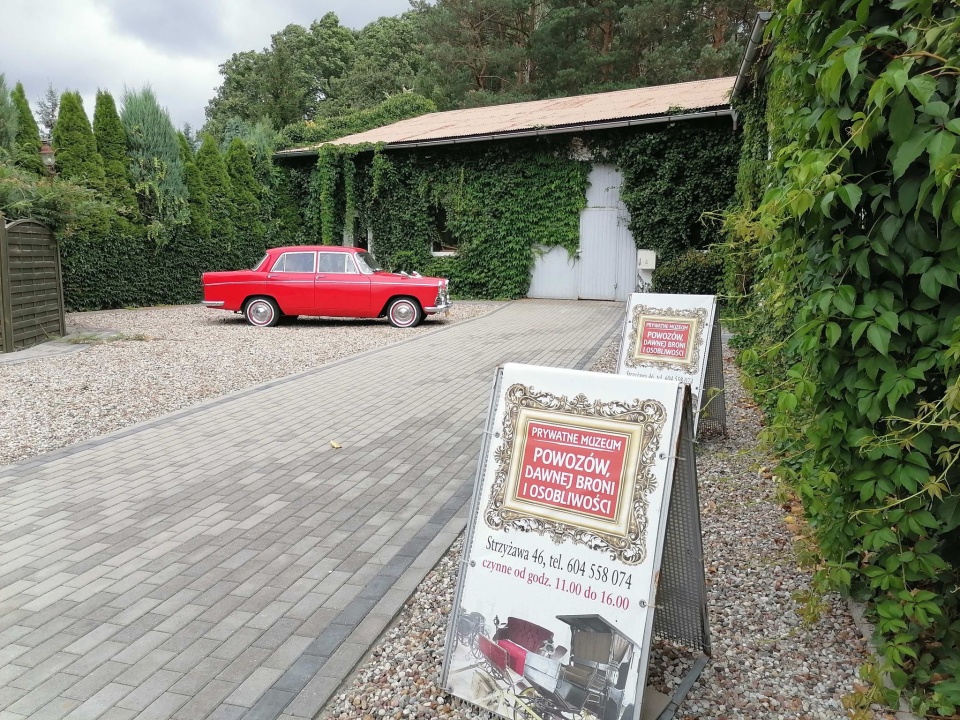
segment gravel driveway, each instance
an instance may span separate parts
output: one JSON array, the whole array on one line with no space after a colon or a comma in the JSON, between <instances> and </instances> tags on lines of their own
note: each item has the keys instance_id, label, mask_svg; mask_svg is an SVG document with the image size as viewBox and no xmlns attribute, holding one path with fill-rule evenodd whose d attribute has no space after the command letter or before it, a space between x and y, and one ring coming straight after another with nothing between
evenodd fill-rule
<instances>
[{"instance_id":1,"label":"gravel driveway","mask_svg":"<svg viewBox=\"0 0 960 720\"><path fill-rule=\"evenodd\" d=\"M95 344L83 352L0 365L0 465L8 464L147 420L234 391L305 370L330 361L406 339L455 322L485 314L500 305L496 303L456 303L446 317L433 316L415 329L396 329L383 320L346 320L307 318L273 328L255 328L246 324L239 315L195 306L183 306L70 314L66 318L71 331L82 335L111 329L121 338Z\"/></svg>"}]
</instances>

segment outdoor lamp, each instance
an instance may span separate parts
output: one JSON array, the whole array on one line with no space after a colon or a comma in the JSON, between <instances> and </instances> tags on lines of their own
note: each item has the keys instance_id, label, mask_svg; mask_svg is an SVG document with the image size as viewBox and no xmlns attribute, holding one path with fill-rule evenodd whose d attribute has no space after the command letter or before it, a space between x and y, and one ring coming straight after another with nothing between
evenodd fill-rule
<instances>
[{"instance_id":1,"label":"outdoor lamp","mask_svg":"<svg viewBox=\"0 0 960 720\"><path fill-rule=\"evenodd\" d=\"M42 162L45 167L50 173L54 173L55 161L55 152L47 140L43 140L41 145L40 152Z\"/></svg>"}]
</instances>

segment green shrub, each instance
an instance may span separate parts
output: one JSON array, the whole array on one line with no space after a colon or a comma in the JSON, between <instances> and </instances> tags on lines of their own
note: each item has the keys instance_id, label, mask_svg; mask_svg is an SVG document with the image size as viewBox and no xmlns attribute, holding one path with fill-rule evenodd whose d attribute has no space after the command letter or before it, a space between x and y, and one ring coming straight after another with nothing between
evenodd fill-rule
<instances>
[{"instance_id":1,"label":"green shrub","mask_svg":"<svg viewBox=\"0 0 960 720\"><path fill-rule=\"evenodd\" d=\"M657 267L653 274L653 291L660 293L716 295L723 281L724 271L723 259L714 251L690 250L673 260L665 262Z\"/></svg>"}]
</instances>

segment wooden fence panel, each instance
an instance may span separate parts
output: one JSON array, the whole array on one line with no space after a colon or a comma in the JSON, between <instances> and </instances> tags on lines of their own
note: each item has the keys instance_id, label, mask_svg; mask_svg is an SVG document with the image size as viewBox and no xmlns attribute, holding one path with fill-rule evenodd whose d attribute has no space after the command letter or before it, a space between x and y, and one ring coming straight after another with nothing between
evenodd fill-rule
<instances>
[{"instance_id":1,"label":"wooden fence panel","mask_svg":"<svg viewBox=\"0 0 960 720\"><path fill-rule=\"evenodd\" d=\"M56 240L51 230L45 226L32 220L20 220L0 227L0 309L3 350L7 352L24 348L65 335L65 326L60 260Z\"/></svg>"}]
</instances>

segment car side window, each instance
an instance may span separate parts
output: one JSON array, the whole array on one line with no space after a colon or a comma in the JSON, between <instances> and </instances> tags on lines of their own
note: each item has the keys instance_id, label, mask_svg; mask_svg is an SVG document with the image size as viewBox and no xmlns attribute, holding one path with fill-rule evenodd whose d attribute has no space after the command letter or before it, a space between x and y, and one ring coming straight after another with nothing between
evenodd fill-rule
<instances>
[{"instance_id":1,"label":"car side window","mask_svg":"<svg viewBox=\"0 0 960 720\"><path fill-rule=\"evenodd\" d=\"M319 254L319 273L331 273L340 274L357 272L356 266L349 254L340 252L328 252Z\"/></svg>"},{"instance_id":2,"label":"car side window","mask_svg":"<svg viewBox=\"0 0 960 720\"><path fill-rule=\"evenodd\" d=\"M271 270L273 272L309 273L314 272L315 254L310 252L289 252L281 255Z\"/></svg>"}]
</instances>

